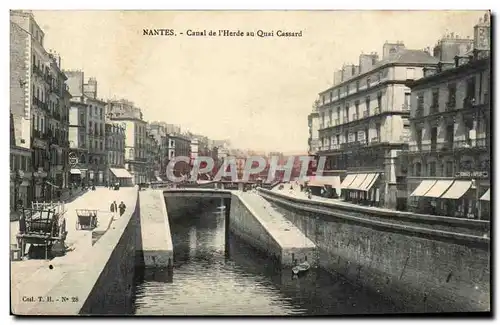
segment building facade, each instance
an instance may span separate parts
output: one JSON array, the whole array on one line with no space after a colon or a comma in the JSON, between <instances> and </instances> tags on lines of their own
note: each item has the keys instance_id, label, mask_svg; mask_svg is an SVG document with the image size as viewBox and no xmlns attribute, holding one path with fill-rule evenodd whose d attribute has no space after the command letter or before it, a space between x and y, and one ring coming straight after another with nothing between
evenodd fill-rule
<instances>
[{"instance_id":1,"label":"building facade","mask_svg":"<svg viewBox=\"0 0 500 325\"><path fill-rule=\"evenodd\" d=\"M125 99L121 99L117 100L110 100L107 105L106 112L109 119L115 122L124 122L126 130L125 145L125 168L133 177L134 184L138 184L147 182L147 171L146 142L146 136L147 122L143 120L142 111L131 102Z\"/></svg>"},{"instance_id":2,"label":"building facade","mask_svg":"<svg viewBox=\"0 0 500 325\"><path fill-rule=\"evenodd\" d=\"M463 49L457 53L448 54L436 69L428 69L424 78L409 84L412 89L411 108L411 135L409 151L405 152L408 162L408 207L412 211L457 217L479 219L490 219L491 139L491 92L490 25L489 14L474 27L473 49L463 54ZM453 57L453 65L448 65L449 57Z\"/></svg>"},{"instance_id":3,"label":"building facade","mask_svg":"<svg viewBox=\"0 0 500 325\"><path fill-rule=\"evenodd\" d=\"M344 199L354 202L391 208L395 208L398 196L397 183L400 178L397 174L397 154L407 146L409 132L410 98L410 89L404 84L409 80L422 78L424 67L437 65L437 60L426 51L406 49L402 42L390 43L386 42L383 47L383 53L381 61L377 53L361 54L359 58L359 65L344 65L341 70L336 71L334 77L334 86L320 93L317 112L319 117L319 149L316 158L326 157L323 175L330 176L327 184L315 184L319 186L328 185L335 189L337 195L341 193ZM311 124L312 133L317 132Z\"/></svg>"},{"instance_id":4,"label":"building facade","mask_svg":"<svg viewBox=\"0 0 500 325\"><path fill-rule=\"evenodd\" d=\"M16 156L22 149L24 157L26 150L31 150L30 168L31 172L23 172L23 180L22 184L26 184L26 202L56 199L67 185L67 180L68 116L66 77L62 71L60 58L54 53L48 52L44 47L44 33L35 20L33 15L28 11L10 10L10 110L13 119L15 147L20 147L16 150Z\"/></svg>"},{"instance_id":5,"label":"building facade","mask_svg":"<svg viewBox=\"0 0 500 325\"><path fill-rule=\"evenodd\" d=\"M189 137L179 134L167 134L167 140L168 148L167 148L169 160L170 161L176 157L191 157L191 140ZM179 162L175 166L173 172L176 177L180 177L183 176L188 177L191 170L191 166L189 163Z\"/></svg>"},{"instance_id":6,"label":"building facade","mask_svg":"<svg viewBox=\"0 0 500 325\"><path fill-rule=\"evenodd\" d=\"M105 112L106 102L97 98L97 82L94 78L90 78L86 83L84 79L84 72L79 70L64 71L68 78L69 91L71 95L70 122L70 134L69 138L71 157L77 157L78 163L71 167L71 182L76 184L81 183L86 184L105 185L105 174L107 171L107 155L105 145L106 140L105 129Z\"/></svg>"},{"instance_id":7,"label":"building facade","mask_svg":"<svg viewBox=\"0 0 500 325\"><path fill-rule=\"evenodd\" d=\"M105 146L107 154L107 169L105 173L105 180L108 185L119 183L122 186L127 186L132 185L132 176L125 168L125 151L126 125L125 123L115 122L108 120L105 125L105 129L106 141Z\"/></svg>"},{"instance_id":8,"label":"building facade","mask_svg":"<svg viewBox=\"0 0 500 325\"><path fill-rule=\"evenodd\" d=\"M154 138L158 146L158 154L157 165L154 169L158 172L154 174L157 181L161 181L166 180L166 168L169 160L168 157L168 140L166 130L166 123L157 121L155 122L149 122L148 127L149 131Z\"/></svg>"}]
</instances>

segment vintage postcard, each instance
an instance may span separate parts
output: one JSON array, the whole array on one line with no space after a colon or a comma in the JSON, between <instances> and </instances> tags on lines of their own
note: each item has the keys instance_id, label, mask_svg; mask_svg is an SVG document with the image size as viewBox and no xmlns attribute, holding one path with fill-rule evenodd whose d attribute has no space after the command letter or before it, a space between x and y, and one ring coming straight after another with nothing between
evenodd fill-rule
<instances>
[{"instance_id":1,"label":"vintage postcard","mask_svg":"<svg viewBox=\"0 0 500 325\"><path fill-rule=\"evenodd\" d=\"M491 100L491 11L168 11L10 10L10 300L12 315L270 316L303 315L353 316L461 313L491 314Z\"/></svg>"}]
</instances>

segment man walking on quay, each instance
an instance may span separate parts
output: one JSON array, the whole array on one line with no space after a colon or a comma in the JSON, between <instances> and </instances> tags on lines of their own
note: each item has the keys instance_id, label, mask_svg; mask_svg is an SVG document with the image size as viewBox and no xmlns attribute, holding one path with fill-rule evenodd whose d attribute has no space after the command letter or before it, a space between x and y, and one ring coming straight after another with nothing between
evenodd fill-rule
<instances>
[{"instance_id":1,"label":"man walking on quay","mask_svg":"<svg viewBox=\"0 0 500 325\"><path fill-rule=\"evenodd\" d=\"M116 201L113 201L111 204L110 208L110 212L112 213L113 218L115 217L116 213L118 210L117 204Z\"/></svg>"},{"instance_id":2,"label":"man walking on quay","mask_svg":"<svg viewBox=\"0 0 500 325\"><path fill-rule=\"evenodd\" d=\"M125 211L126 207L124 203L123 202L122 200L120 204L118 207L120 211L120 217L122 216Z\"/></svg>"}]
</instances>

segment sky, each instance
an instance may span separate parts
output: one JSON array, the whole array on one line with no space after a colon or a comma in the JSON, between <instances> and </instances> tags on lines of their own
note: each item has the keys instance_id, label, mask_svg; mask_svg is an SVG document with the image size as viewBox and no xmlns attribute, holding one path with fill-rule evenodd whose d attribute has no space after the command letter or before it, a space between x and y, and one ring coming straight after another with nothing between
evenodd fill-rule
<instances>
[{"instance_id":1,"label":"sky","mask_svg":"<svg viewBox=\"0 0 500 325\"><path fill-rule=\"evenodd\" d=\"M482 11L224 11L34 11L35 18L45 33L45 48L55 50L61 57L63 69L84 70L85 78L96 77L98 84L98 98L125 98L134 102L142 111L147 121L158 120L180 125L183 129L215 139L230 139L232 146L244 149L287 152L292 151L307 151L308 128L307 119L318 93L333 85L333 72L345 63L358 64L359 53L377 51L380 57L384 41L403 41L408 49L432 48L443 35L450 32L464 36L472 36L474 26L483 15ZM275 37L188 37L186 33L188 29L202 31L226 29L245 32L274 31ZM143 29L173 29L177 36L144 36ZM276 37L277 30L302 31L302 37L290 38Z\"/></svg>"}]
</instances>

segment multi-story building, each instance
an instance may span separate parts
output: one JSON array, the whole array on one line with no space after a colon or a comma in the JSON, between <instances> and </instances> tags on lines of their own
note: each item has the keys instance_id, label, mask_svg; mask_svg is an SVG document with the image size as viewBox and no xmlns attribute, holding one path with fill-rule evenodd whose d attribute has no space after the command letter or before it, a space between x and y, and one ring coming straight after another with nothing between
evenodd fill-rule
<instances>
[{"instance_id":1,"label":"multi-story building","mask_svg":"<svg viewBox=\"0 0 500 325\"><path fill-rule=\"evenodd\" d=\"M308 145L308 153L312 156L316 155L320 147L319 132L319 102L320 101L316 100L313 106L313 110L308 116L308 126L309 130Z\"/></svg>"},{"instance_id":2,"label":"multi-story building","mask_svg":"<svg viewBox=\"0 0 500 325\"><path fill-rule=\"evenodd\" d=\"M10 110L12 114L15 132L15 142L17 146L26 149L31 149L32 154L31 165L32 173L24 173L25 180L31 179L31 183L25 201L55 199L67 184L67 164L66 154L68 146L68 116L67 97L65 81L66 77L62 71L60 58L55 54L46 51L44 47L44 40L45 34L36 22L30 11L12 10L10 14L10 76L11 80L10 95Z\"/></svg>"},{"instance_id":3,"label":"multi-story building","mask_svg":"<svg viewBox=\"0 0 500 325\"><path fill-rule=\"evenodd\" d=\"M438 48L444 43L451 44L456 38L441 40L436 48L442 62L436 69L426 69L425 77L409 84L412 90L411 107L411 134L409 151L405 152L408 162L407 192L409 209L413 211L458 217L490 219L491 138L491 92L490 25L489 15L487 14L474 28L473 49L458 46L467 42L457 40L457 46L443 49ZM454 59L453 65L449 65L449 57Z\"/></svg>"},{"instance_id":4,"label":"multi-story building","mask_svg":"<svg viewBox=\"0 0 500 325\"><path fill-rule=\"evenodd\" d=\"M147 182L147 161L145 145L146 145L146 136L147 122L143 120L143 115L140 109L131 102L125 99L115 100L116 99L108 101L106 113L110 120L125 123L126 128L125 149L125 168L133 175L134 184L138 184Z\"/></svg>"},{"instance_id":5,"label":"multi-story building","mask_svg":"<svg viewBox=\"0 0 500 325\"><path fill-rule=\"evenodd\" d=\"M70 70L65 72L68 78L69 93L71 93L70 126L70 141L71 155L78 158L78 164L71 169L71 181L75 183L82 182L86 184L105 185L105 174L108 170L106 161L107 155L105 147L106 136L105 133L105 112L106 102L97 98L97 82L94 78L90 78L86 84L84 80L84 72L79 70Z\"/></svg>"},{"instance_id":6,"label":"multi-story building","mask_svg":"<svg viewBox=\"0 0 500 325\"><path fill-rule=\"evenodd\" d=\"M114 184L118 183L122 186L127 186L132 185L132 176L125 168L125 149L126 127L126 123L115 122L108 120L105 125L106 142L105 146L107 154L107 169L105 175L105 180L107 184Z\"/></svg>"},{"instance_id":7,"label":"multi-story building","mask_svg":"<svg viewBox=\"0 0 500 325\"><path fill-rule=\"evenodd\" d=\"M13 114L10 112L10 207L11 211L16 211L19 205L26 206L31 202L30 191L29 193L32 169L31 160L31 156L32 154L31 149L16 145L15 131L14 124Z\"/></svg>"},{"instance_id":8,"label":"multi-story building","mask_svg":"<svg viewBox=\"0 0 500 325\"><path fill-rule=\"evenodd\" d=\"M167 139L168 149L167 147L169 161L176 157L191 157L191 140L189 137L179 134L168 134ZM189 163L179 162L175 165L173 172L176 177L180 177L183 176L188 177L191 167Z\"/></svg>"},{"instance_id":9,"label":"multi-story building","mask_svg":"<svg viewBox=\"0 0 500 325\"><path fill-rule=\"evenodd\" d=\"M147 128L146 132L145 145L145 153L147 161L147 165L146 166L147 170L146 179L148 182L155 181L161 181L161 178L159 177L160 169L160 153L159 149L160 145L156 140L154 133L153 135ZM149 127L149 125L146 126Z\"/></svg>"},{"instance_id":10,"label":"multi-story building","mask_svg":"<svg viewBox=\"0 0 500 325\"><path fill-rule=\"evenodd\" d=\"M406 147L409 130L409 115L410 89L404 84L409 80L422 78L424 66L436 66L437 60L426 51L406 49L403 42L385 43L381 61L377 53L361 54L359 58L359 65L345 65L334 74L334 86L320 93L318 110L319 118L319 133L320 147L316 157L325 157L324 175L331 176L329 185L342 193L343 197L350 201L392 208L396 207L397 188L396 161L397 153Z\"/></svg>"},{"instance_id":11,"label":"multi-story building","mask_svg":"<svg viewBox=\"0 0 500 325\"><path fill-rule=\"evenodd\" d=\"M168 156L168 140L166 130L166 123L162 122L155 121L148 124L149 130L158 145L158 159L157 163L158 165L154 168L159 172L155 176L159 182L166 178L165 174L169 159Z\"/></svg>"}]
</instances>

